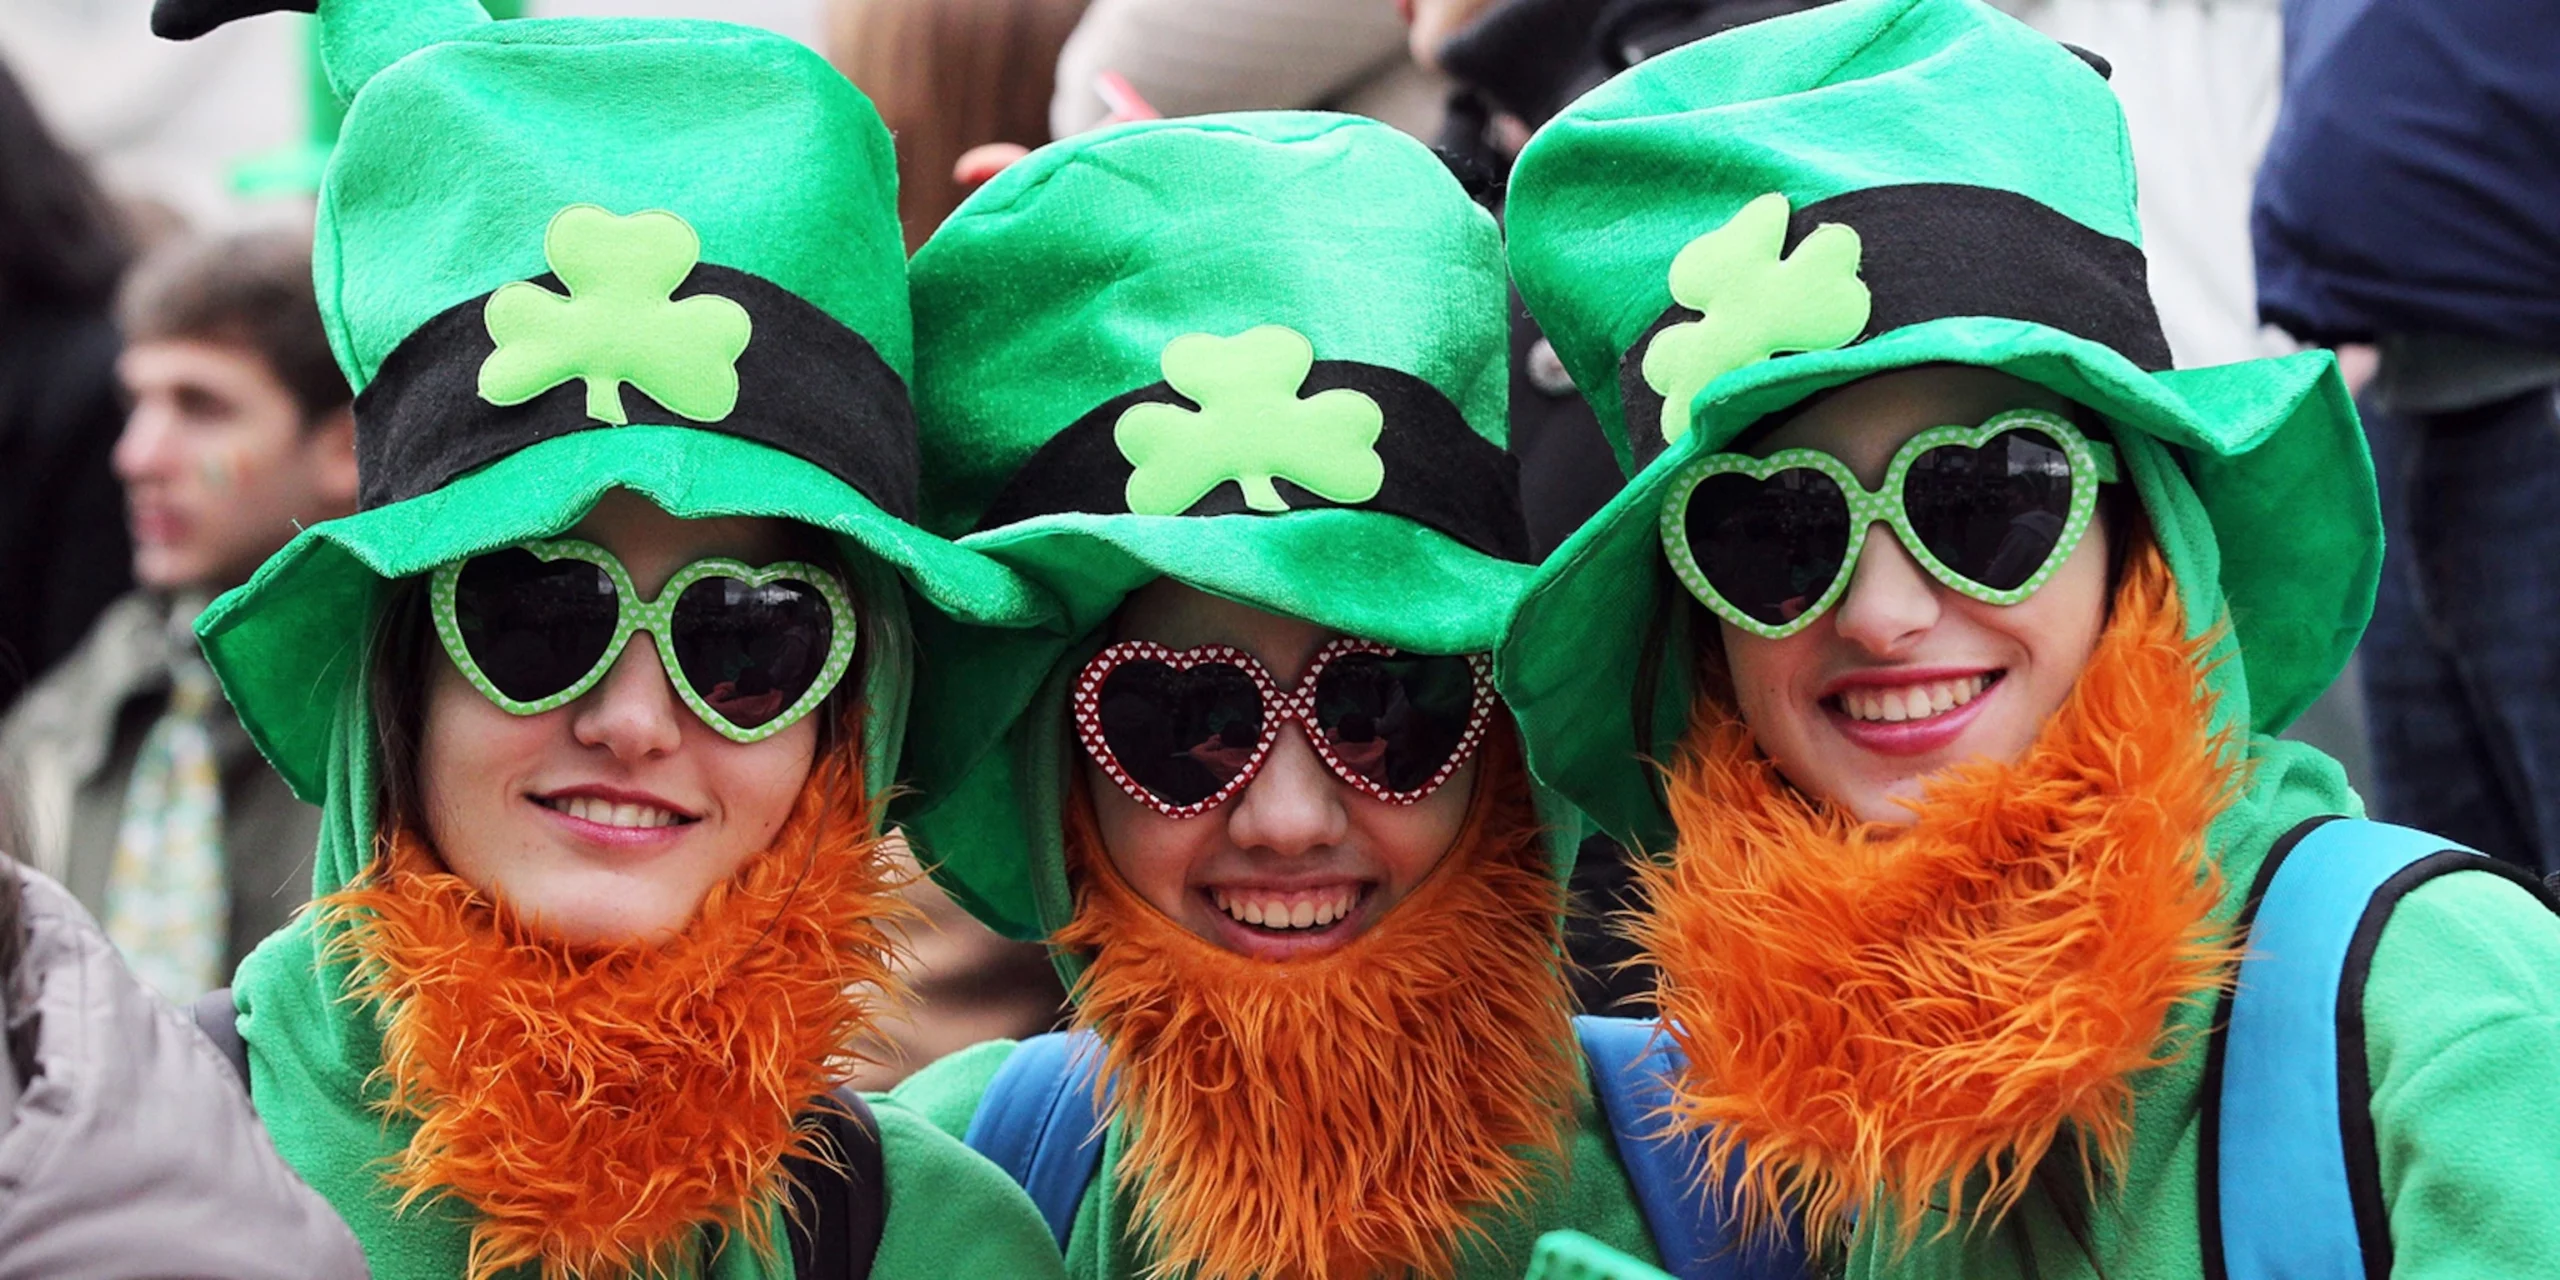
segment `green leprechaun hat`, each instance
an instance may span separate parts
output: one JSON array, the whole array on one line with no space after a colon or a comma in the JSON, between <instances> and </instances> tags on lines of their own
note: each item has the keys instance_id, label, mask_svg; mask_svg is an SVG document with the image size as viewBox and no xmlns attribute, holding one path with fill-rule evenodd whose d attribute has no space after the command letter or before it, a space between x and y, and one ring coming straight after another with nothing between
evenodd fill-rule
<instances>
[{"instance_id":1,"label":"green leprechaun hat","mask_svg":"<svg viewBox=\"0 0 2560 1280\"><path fill-rule=\"evenodd\" d=\"M1554 117L1521 154L1506 211L1514 278L1633 479L1541 568L1497 657L1498 680L1520 719L1535 771L1613 833L1664 848L1670 832L1653 774L1688 722L1685 654L1691 644L1655 529L1666 482L1687 463L1813 394L1878 372L1938 362L1998 368L2095 410L2109 424L2198 630L2226 626L2219 657L2245 656L2245 678L2224 681L2224 723L2274 733L2339 673L2370 614L2381 552L2374 477L2349 400L2327 352L2175 371L2148 294L2127 136L2118 105L2096 64L1975 0L1847 0L1736 30L1635 66Z\"/></svg>"},{"instance_id":2,"label":"green leprechaun hat","mask_svg":"<svg viewBox=\"0 0 2560 1280\"><path fill-rule=\"evenodd\" d=\"M902 723L909 654L901 578L933 610L991 626L1037 622L1051 611L1016 575L916 528L918 451L907 385L912 341L889 136L869 102L811 50L771 33L717 23L578 19L493 21L471 0L326 0L319 6L327 71L349 108L319 196L314 275L327 332L356 396L360 513L307 530L201 618L197 630L245 726L300 795L322 796L333 727L361 696L369 626L385 583L522 539L560 534L610 488L634 490L676 516L784 517L835 533L866 601L862 645L875 784L888 786ZM269 0L164 0L154 26L179 36L277 5ZM351 871L322 867L324 889Z\"/></svg>"},{"instance_id":3,"label":"green leprechaun hat","mask_svg":"<svg viewBox=\"0 0 2560 1280\"><path fill-rule=\"evenodd\" d=\"M1418 653L1489 652L1527 576L1525 540L1505 438L1505 296L1497 228L1427 148L1375 121L1320 113L1255 113L1130 124L1051 144L1012 166L963 204L912 261L927 525L1027 575L1061 603L1071 639L919 624L925 650L907 755L921 811L901 816L957 899L1006 934L1038 938L1066 921L1071 908L1059 845L1059 809L1069 750L1066 686L1126 594L1158 577Z\"/></svg>"}]
</instances>

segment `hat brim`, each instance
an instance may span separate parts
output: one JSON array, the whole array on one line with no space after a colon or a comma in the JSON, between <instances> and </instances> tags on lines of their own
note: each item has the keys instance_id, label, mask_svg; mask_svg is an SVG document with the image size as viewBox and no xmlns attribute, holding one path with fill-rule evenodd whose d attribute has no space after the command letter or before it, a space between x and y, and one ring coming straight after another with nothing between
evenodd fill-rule
<instances>
[{"instance_id":1,"label":"hat brim","mask_svg":"<svg viewBox=\"0 0 2560 1280\"><path fill-rule=\"evenodd\" d=\"M311 527L266 562L248 583L218 598L196 624L209 659L248 732L297 795L316 803L323 798L332 724L343 700L359 689L379 592L387 583L520 540L558 535L577 523L608 489L631 489L676 517L751 516L794 520L835 534L849 556L858 548L893 569L934 609L985 627L1036 626L1055 617L1048 599L1003 567L888 515L851 486L804 460L732 435L683 427L633 426L575 432L526 447L424 495Z\"/></svg>"},{"instance_id":2,"label":"hat brim","mask_svg":"<svg viewBox=\"0 0 2560 1280\"><path fill-rule=\"evenodd\" d=\"M2238 721L2265 733L2279 731L2337 678L2369 618L2379 572L2380 522L2369 456L2347 392L2325 350L2193 370L2147 373L2109 348L2032 322L1966 316L1906 327L1859 346L1774 360L1719 378L1692 403L1692 431L1665 449L1537 570L1497 654L1497 682L1519 717L1533 769L1617 838L1660 848L1672 835L1653 774L1687 724L1686 609L1661 609L1662 593L1682 590L1662 568L1656 521L1665 488L1686 462L1723 447L1752 424L1822 391L1875 374L1939 362L1997 368L2094 409L2111 423L2197 632L2227 624L2246 660ZM1641 742L1635 685L1658 611L1669 621L1654 641L1660 679Z\"/></svg>"}]
</instances>

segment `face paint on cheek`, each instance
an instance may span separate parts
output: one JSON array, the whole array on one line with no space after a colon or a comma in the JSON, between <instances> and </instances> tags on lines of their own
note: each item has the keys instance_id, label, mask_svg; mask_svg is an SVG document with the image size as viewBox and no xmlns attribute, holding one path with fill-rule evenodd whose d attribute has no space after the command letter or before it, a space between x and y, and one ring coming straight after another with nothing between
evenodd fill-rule
<instances>
[{"instance_id":1,"label":"face paint on cheek","mask_svg":"<svg viewBox=\"0 0 2560 1280\"><path fill-rule=\"evenodd\" d=\"M228 494L236 485L240 469L236 451L217 446L206 449L199 457L197 467L198 479L209 492L215 494Z\"/></svg>"}]
</instances>

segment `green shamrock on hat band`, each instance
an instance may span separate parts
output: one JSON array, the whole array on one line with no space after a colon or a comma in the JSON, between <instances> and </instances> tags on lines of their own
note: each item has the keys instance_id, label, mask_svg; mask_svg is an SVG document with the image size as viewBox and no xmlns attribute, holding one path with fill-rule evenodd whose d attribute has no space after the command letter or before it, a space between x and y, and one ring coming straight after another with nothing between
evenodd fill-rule
<instances>
[{"instance_id":1,"label":"green shamrock on hat band","mask_svg":"<svg viewBox=\"0 0 2560 1280\"><path fill-rule=\"evenodd\" d=\"M1698 392L1722 375L1781 354L1838 348L1856 340L1871 316L1871 294L1858 276L1862 244L1855 229L1834 223L1816 228L1789 254L1782 254L1791 208L1785 194L1772 192L1753 199L1721 226L1693 239L1675 256L1669 269L1670 292L1678 305L1700 313L1700 318L1662 328L1643 351L1641 371L1646 384L1661 397L1660 432L1666 445L1687 434L1691 402Z\"/></svg>"},{"instance_id":2,"label":"green shamrock on hat band","mask_svg":"<svg viewBox=\"0 0 2560 1280\"><path fill-rule=\"evenodd\" d=\"M570 704L596 687L636 633L651 635L667 678L687 707L708 727L734 743L756 743L786 730L823 702L847 671L856 647L855 610L836 575L816 565L791 560L758 567L720 556L698 560L676 571L652 599L643 599L625 567L610 551L580 539L530 540L436 568L430 580L430 607L439 639L457 669L490 702L514 716L536 715ZM559 593L579 589L575 582L539 584L539 619L480 617L464 599L463 577L474 563L518 552L546 564L575 560L596 567L611 588L616 614L591 662L559 688L527 697L512 696L488 668L495 663L523 694L526 679L548 684L598 636L577 633L580 620ZM752 724L741 724L722 713L697 685L708 681L717 695L745 674L768 676L798 657L774 601L756 598L757 592L778 582L805 588L823 602L828 620L824 654L815 676L797 696ZM692 632L715 638L720 644L694 646ZM730 648L732 662L717 662L710 650ZM718 597L687 597L707 583ZM472 644L475 634L488 653L486 663Z\"/></svg>"},{"instance_id":3,"label":"green shamrock on hat band","mask_svg":"<svg viewBox=\"0 0 2560 1280\"><path fill-rule=\"evenodd\" d=\"M1376 496L1384 483L1384 463L1375 449L1385 420L1377 401L1357 390L1336 387L1302 399L1298 393L1314 363L1313 346L1305 336L1283 325L1261 325L1229 338L1201 332L1177 337L1165 346L1159 363L1169 385L1201 406L1196 410L1155 402L1132 405L1114 424L1114 443L1134 469L1126 485L1127 509L1137 515L1179 515L1224 482L1236 481L1253 511L1278 512L1289 507L1272 482L1283 478L1331 502L1355 506Z\"/></svg>"},{"instance_id":4,"label":"green shamrock on hat band","mask_svg":"<svg viewBox=\"0 0 2560 1280\"><path fill-rule=\"evenodd\" d=\"M1944 425L1919 432L1898 447L1880 487L1870 490L1842 460L1820 450L1793 448L1760 458L1738 453L1709 454L1682 467L1665 488L1657 525L1663 550L1681 583L1722 620L1763 639L1784 639L1812 624L1838 602L1853 577L1869 527L1882 522L1932 578L1967 597L2000 607L2021 603L2044 585L2076 549L2097 509L2097 484L2118 482L2121 474L2113 449L2050 412L2023 409L2003 412L1976 426ZM1934 477L1915 482L1912 471L1943 449L1965 459L2013 432L2025 446L1989 484ZM1697 551L1701 534L1711 542L1731 537L1727 558L1716 562L1741 579L1787 574L1785 600L1736 599L1720 588ZM1931 505L1942 513L1954 506L1971 518L1954 539L1936 522L1925 535L1910 513L1915 488L1949 486ZM1977 576L2014 576L2021 567L2015 553L2048 533L2052 539L2022 578L2005 587ZM2067 487L2067 502L2059 514L2039 503L2056 480ZM1698 501L1703 488L1719 477L1735 477L1711 504ZM1974 523L1996 518L2000 537L1983 539ZM1989 573L1979 559L2004 567L2008 573Z\"/></svg>"},{"instance_id":5,"label":"green shamrock on hat band","mask_svg":"<svg viewBox=\"0 0 2560 1280\"><path fill-rule=\"evenodd\" d=\"M700 260L700 237L682 217L661 209L620 217L596 205L576 203L554 214L543 237L546 260L570 293L566 298L529 281L509 283L492 292L484 309L485 323L496 348L480 368L479 394L493 405L518 405L575 378L585 381L588 416L617 426L627 422L619 391L628 382L674 413L696 422L717 422L736 406L739 388L736 362L751 338L750 316L736 301L715 295L670 299Z\"/></svg>"}]
</instances>

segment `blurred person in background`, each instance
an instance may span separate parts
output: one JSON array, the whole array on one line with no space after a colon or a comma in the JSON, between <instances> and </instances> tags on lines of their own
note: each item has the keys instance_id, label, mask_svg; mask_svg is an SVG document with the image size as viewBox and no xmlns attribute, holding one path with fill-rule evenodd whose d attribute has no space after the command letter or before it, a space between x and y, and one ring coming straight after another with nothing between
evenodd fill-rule
<instances>
[{"instance_id":1,"label":"blurred person in background","mask_svg":"<svg viewBox=\"0 0 2560 1280\"><path fill-rule=\"evenodd\" d=\"M1062 47L1085 8L1085 0L835 0L829 14L827 50L830 61L872 100L897 141L899 212L907 248L912 253L967 193L952 174L963 153L989 143L1008 143L1027 149L1048 140L1052 77Z\"/></svg>"},{"instance_id":2,"label":"blurred person in background","mask_svg":"<svg viewBox=\"0 0 2560 1280\"><path fill-rule=\"evenodd\" d=\"M830 12L829 60L872 100L897 141L899 216L910 253L938 227L971 189L954 176L963 154L996 143L1027 149L1048 140L1053 68L1086 0L837 0ZM864 1090L884 1090L947 1053L988 1039L1025 1037L1047 1031L1058 1018L1066 994L1042 946L1003 939L960 909L933 881L918 873L899 892L919 915L898 960L898 975L914 999L904 1008L884 1015L852 1082Z\"/></svg>"},{"instance_id":3,"label":"blurred person in background","mask_svg":"<svg viewBox=\"0 0 2560 1280\"><path fill-rule=\"evenodd\" d=\"M1316 108L1369 116L1428 141L1438 130L1447 83L1437 72L1418 66L1408 57L1396 0L1094 0L1058 60L1049 120L1053 136L1067 137L1128 116L1127 105L1116 100L1104 77L1117 77L1154 113L1169 117L1244 110Z\"/></svg>"},{"instance_id":4,"label":"blurred person in background","mask_svg":"<svg viewBox=\"0 0 2560 1280\"><path fill-rule=\"evenodd\" d=\"M5 712L28 683L74 647L95 618L131 584L122 500L109 460L121 416L114 373L118 342L108 311L128 250L114 210L83 165L50 134L15 78L0 65L0 712Z\"/></svg>"},{"instance_id":5,"label":"blurred person in background","mask_svg":"<svg viewBox=\"0 0 2560 1280\"><path fill-rule=\"evenodd\" d=\"M2560 265L2560 22L2536 0L2286 0L2285 99L2257 184L2253 222L2261 316L2308 342L2376 344L2380 366L2359 398L2379 480L2387 549L2378 601L2360 656L2374 757L2376 817L2438 832L2545 874L2560 870L2560 531Z\"/></svg>"},{"instance_id":6,"label":"blurred person in background","mask_svg":"<svg viewBox=\"0 0 2560 1280\"><path fill-rule=\"evenodd\" d=\"M113 603L78 647L0 724L0 762L24 784L30 861L64 883L102 921L138 975L171 999L186 1000L219 985L257 941L281 926L306 895L320 812L297 799L252 746L206 668L189 628L213 595L239 584L304 526L353 511L356 483L350 392L332 357L314 300L308 235L277 231L178 242L144 259L127 282L117 306L127 345L115 368L133 408L113 452L129 510L136 588Z\"/></svg>"}]
</instances>

